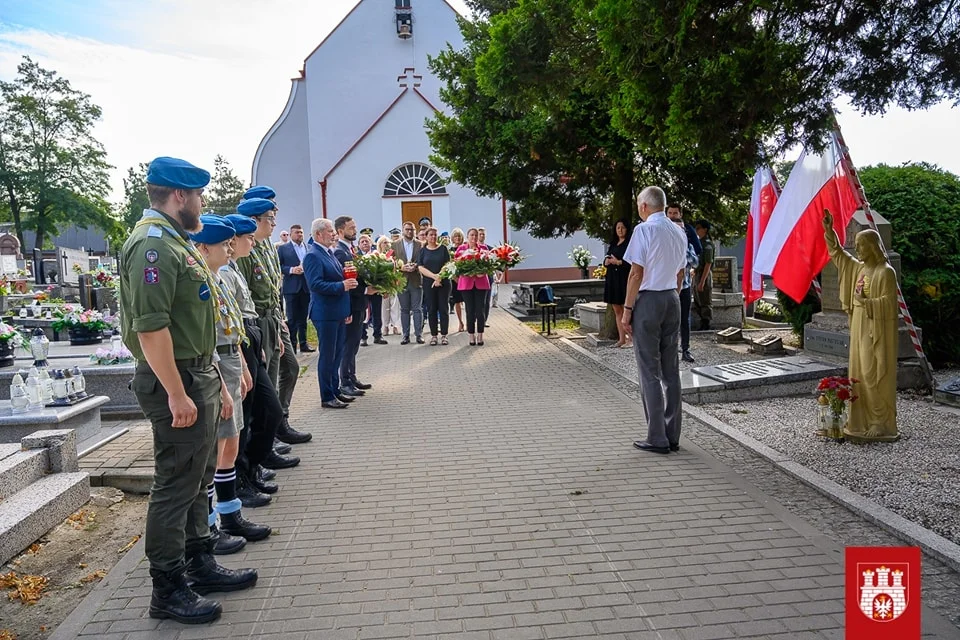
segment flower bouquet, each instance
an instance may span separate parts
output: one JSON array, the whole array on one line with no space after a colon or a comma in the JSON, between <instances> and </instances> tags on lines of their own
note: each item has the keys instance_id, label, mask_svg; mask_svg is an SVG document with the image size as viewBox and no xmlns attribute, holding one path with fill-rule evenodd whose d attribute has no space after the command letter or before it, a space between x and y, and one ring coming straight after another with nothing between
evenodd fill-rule
<instances>
[{"instance_id":1,"label":"flower bouquet","mask_svg":"<svg viewBox=\"0 0 960 640\"><path fill-rule=\"evenodd\" d=\"M455 261L449 261L443 266L438 274L441 280L451 280L458 277L457 269Z\"/></svg>"},{"instance_id":2,"label":"flower bouquet","mask_svg":"<svg viewBox=\"0 0 960 640\"><path fill-rule=\"evenodd\" d=\"M491 254L495 256L500 263L500 270L505 270L516 266L526 257L521 254L519 247L505 243L492 249Z\"/></svg>"},{"instance_id":3,"label":"flower bouquet","mask_svg":"<svg viewBox=\"0 0 960 640\"><path fill-rule=\"evenodd\" d=\"M606 266L600 265L593 270L592 274L593 278L601 280L605 278L606 274Z\"/></svg>"},{"instance_id":4,"label":"flower bouquet","mask_svg":"<svg viewBox=\"0 0 960 640\"><path fill-rule=\"evenodd\" d=\"M820 428L817 434L836 439L842 439L847 417L847 404L856 401L858 397L853 393L853 384L859 382L855 379L836 376L822 378L817 387L817 400L820 411Z\"/></svg>"},{"instance_id":5,"label":"flower bouquet","mask_svg":"<svg viewBox=\"0 0 960 640\"><path fill-rule=\"evenodd\" d=\"M10 347L20 347L24 342L23 336L17 328L4 322L0 321L0 343L4 343Z\"/></svg>"},{"instance_id":6,"label":"flower bouquet","mask_svg":"<svg viewBox=\"0 0 960 640\"><path fill-rule=\"evenodd\" d=\"M457 276L488 276L492 275L501 268L499 259L489 251L480 250L480 251L468 249L454 259L455 267Z\"/></svg>"},{"instance_id":7,"label":"flower bouquet","mask_svg":"<svg viewBox=\"0 0 960 640\"><path fill-rule=\"evenodd\" d=\"M360 278L364 280L368 286L373 287L379 293L385 296L396 295L403 291L406 286L406 279L394 259L391 251L386 254L380 254L377 250L367 254L355 256L353 262Z\"/></svg>"},{"instance_id":8,"label":"flower bouquet","mask_svg":"<svg viewBox=\"0 0 960 640\"><path fill-rule=\"evenodd\" d=\"M71 305L64 305L54 310L53 315L52 329L57 332L67 329L71 334L71 342L79 344L87 344L100 342L102 331L112 328L110 324L100 311L89 309L78 309Z\"/></svg>"},{"instance_id":9,"label":"flower bouquet","mask_svg":"<svg viewBox=\"0 0 960 640\"><path fill-rule=\"evenodd\" d=\"M113 365L130 363L134 360L133 355L125 346L121 345L117 350L102 348L97 349L95 353L90 356L90 360L91 364L102 365Z\"/></svg>"},{"instance_id":10,"label":"flower bouquet","mask_svg":"<svg viewBox=\"0 0 960 640\"><path fill-rule=\"evenodd\" d=\"M571 248L573 249L568 254L568 258L571 259L575 266L583 270L587 269L597 258L591 254L590 250L580 245Z\"/></svg>"}]
</instances>

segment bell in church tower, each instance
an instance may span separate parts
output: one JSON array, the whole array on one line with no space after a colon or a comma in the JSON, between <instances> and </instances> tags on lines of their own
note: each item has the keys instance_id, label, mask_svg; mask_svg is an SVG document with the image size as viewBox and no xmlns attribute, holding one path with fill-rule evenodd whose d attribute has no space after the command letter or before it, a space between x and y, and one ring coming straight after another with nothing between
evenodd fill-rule
<instances>
[{"instance_id":1,"label":"bell in church tower","mask_svg":"<svg viewBox=\"0 0 960 640\"><path fill-rule=\"evenodd\" d=\"M412 0L395 0L396 4L396 24L398 37L403 40L411 38L413 34L412 19L412 8L411 4Z\"/></svg>"}]
</instances>

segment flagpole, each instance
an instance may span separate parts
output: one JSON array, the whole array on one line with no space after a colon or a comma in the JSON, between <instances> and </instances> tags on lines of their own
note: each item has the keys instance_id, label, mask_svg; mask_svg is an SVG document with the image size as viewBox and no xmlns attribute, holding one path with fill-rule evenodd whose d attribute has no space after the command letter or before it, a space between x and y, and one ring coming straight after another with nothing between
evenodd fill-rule
<instances>
[{"instance_id":1,"label":"flagpole","mask_svg":"<svg viewBox=\"0 0 960 640\"><path fill-rule=\"evenodd\" d=\"M841 151L841 161L856 196L872 229L879 232L871 207L866 197L864 188L851 158L849 150L844 140L836 114L834 111L831 117L835 135ZM908 308L898 278L897 285L898 306L905 323L916 353L924 373L926 383L933 389L935 385L932 369L926 357L915 326ZM882 249L886 252L881 238L880 242Z\"/></svg>"}]
</instances>

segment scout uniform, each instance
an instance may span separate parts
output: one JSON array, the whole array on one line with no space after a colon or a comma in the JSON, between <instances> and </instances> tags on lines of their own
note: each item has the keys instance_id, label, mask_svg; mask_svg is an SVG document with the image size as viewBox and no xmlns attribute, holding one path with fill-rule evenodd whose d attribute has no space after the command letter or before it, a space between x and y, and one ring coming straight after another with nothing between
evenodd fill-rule
<instances>
[{"instance_id":1,"label":"scout uniform","mask_svg":"<svg viewBox=\"0 0 960 640\"><path fill-rule=\"evenodd\" d=\"M145 416L152 422L155 468L145 530L146 554L154 587L150 608L150 617L171 618L191 624L216 620L222 610L218 603L197 596L214 590L246 588L256 583L256 571L226 571L212 560L206 487L212 479L216 463L216 434L219 422L221 380L214 363L218 310L214 293L215 281L178 220L159 211L148 208L134 228L121 253L121 327L124 343L138 361L131 387ZM174 360L185 391L198 410L196 422L187 428L174 428L167 392L146 360L137 334L169 330ZM146 184L180 190L201 190L209 181L210 173L181 160L163 157L155 159L148 168Z\"/></svg>"},{"instance_id":2,"label":"scout uniform","mask_svg":"<svg viewBox=\"0 0 960 640\"><path fill-rule=\"evenodd\" d=\"M701 320L700 330L709 330L712 318L712 274L708 275L702 291L697 288L706 266L711 265L715 258L715 247L711 238L707 235L701 239L702 250L692 283L693 305L694 310L699 316ZM703 226L699 222L697 226Z\"/></svg>"}]
</instances>

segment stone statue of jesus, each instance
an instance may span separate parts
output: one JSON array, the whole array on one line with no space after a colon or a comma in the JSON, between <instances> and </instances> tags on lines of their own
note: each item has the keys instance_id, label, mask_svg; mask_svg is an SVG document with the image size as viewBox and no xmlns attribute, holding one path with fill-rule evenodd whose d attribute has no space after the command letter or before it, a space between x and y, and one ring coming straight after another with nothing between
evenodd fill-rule
<instances>
[{"instance_id":1,"label":"stone statue of jesus","mask_svg":"<svg viewBox=\"0 0 960 640\"><path fill-rule=\"evenodd\" d=\"M828 252L839 273L840 301L849 318L850 336L848 377L858 380L853 386L857 401L851 403L848 424L844 431L845 437L855 441L895 441L899 438L896 414L898 335L898 309L896 272L887 261L879 233L871 229L859 232L855 238L856 258L844 250L833 227L833 218L830 212L824 209L823 224Z\"/></svg>"}]
</instances>

